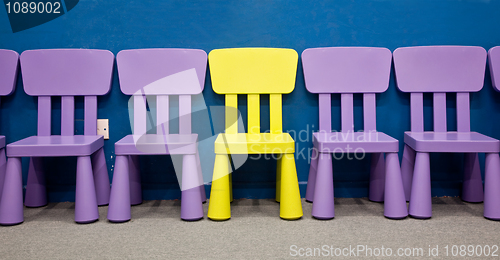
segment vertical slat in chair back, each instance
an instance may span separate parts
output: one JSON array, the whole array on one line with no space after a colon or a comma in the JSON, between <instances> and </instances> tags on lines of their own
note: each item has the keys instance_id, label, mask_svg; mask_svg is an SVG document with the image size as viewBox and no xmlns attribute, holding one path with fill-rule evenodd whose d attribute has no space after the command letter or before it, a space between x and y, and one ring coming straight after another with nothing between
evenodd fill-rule
<instances>
[{"instance_id":1,"label":"vertical slat in chair back","mask_svg":"<svg viewBox=\"0 0 500 260\"><path fill-rule=\"evenodd\" d=\"M255 134L261 133L260 132L260 95L258 94L248 94L248 99L247 103L248 109L248 133Z\"/></svg>"},{"instance_id":2,"label":"vertical slat in chair back","mask_svg":"<svg viewBox=\"0 0 500 260\"><path fill-rule=\"evenodd\" d=\"M49 96L39 96L38 99L38 116L37 135L42 136L50 136L51 134L51 97Z\"/></svg>"},{"instance_id":3,"label":"vertical slat in chair back","mask_svg":"<svg viewBox=\"0 0 500 260\"><path fill-rule=\"evenodd\" d=\"M368 94L363 94L363 109L364 129L366 131L376 131L376 98L375 93L366 93Z\"/></svg>"},{"instance_id":4,"label":"vertical slat in chair back","mask_svg":"<svg viewBox=\"0 0 500 260\"><path fill-rule=\"evenodd\" d=\"M361 47L328 47L326 48L318 48L306 49L302 54L302 58L306 87L309 92L319 94L319 107L320 131L331 132L331 94L339 93L341 97L341 130L344 132L354 132L353 94L363 93L363 107L364 131L376 131L376 104L375 93L381 93L388 89L392 55L389 49L383 48Z\"/></svg>"},{"instance_id":5,"label":"vertical slat in chair back","mask_svg":"<svg viewBox=\"0 0 500 260\"><path fill-rule=\"evenodd\" d=\"M96 135L97 133L97 96L85 96L84 99L84 134L87 135Z\"/></svg>"},{"instance_id":6,"label":"vertical slat in chair back","mask_svg":"<svg viewBox=\"0 0 500 260\"><path fill-rule=\"evenodd\" d=\"M411 131L414 132L423 132L424 130L423 106L423 93L411 93L410 96L410 104L411 116L410 114L411 120Z\"/></svg>"},{"instance_id":7,"label":"vertical slat in chair back","mask_svg":"<svg viewBox=\"0 0 500 260\"><path fill-rule=\"evenodd\" d=\"M20 58L21 64L24 89L27 94L33 96L38 96L38 135L43 136L51 135L51 96L61 96L61 135L74 135L74 128L75 96L84 96L85 111L84 122L84 135L95 135L97 130L97 95L104 95L109 92L111 84L114 56L111 52L104 50L74 49L49 49L45 50L29 50L22 53Z\"/></svg>"},{"instance_id":8,"label":"vertical slat in chair back","mask_svg":"<svg viewBox=\"0 0 500 260\"><path fill-rule=\"evenodd\" d=\"M470 109L469 92L476 92L482 89L484 80L486 61L486 52L482 47L470 46L422 46L420 47L409 47L399 48L394 51L394 63L398 88L402 91L411 93L411 131L424 131L423 106L423 93L433 93L433 110L434 132L447 132L446 119L446 93L452 92L456 93L457 115L457 132L470 132Z\"/></svg>"},{"instance_id":9,"label":"vertical slat in chair back","mask_svg":"<svg viewBox=\"0 0 500 260\"><path fill-rule=\"evenodd\" d=\"M191 134L191 95L180 95L179 98L179 134Z\"/></svg>"},{"instance_id":10,"label":"vertical slat in chair back","mask_svg":"<svg viewBox=\"0 0 500 260\"><path fill-rule=\"evenodd\" d=\"M332 128L331 119L331 94L326 94L322 93L324 94L319 94L319 131L324 132L331 132Z\"/></svg>"},{"instance_id":11,"label":"vertical slat in chair back","mask_svg":"<svg viewBox=\"0 0 500 260\"><path fill-rule=\"evenodd\" d=\"M164 135L169 134L169 96L175 95L179 96L179 134L189 134L192 132L191 125L191 96L201 93L204 87L207 61L207 55L203 50L191 49L137 49L133 50L126 50L120 51L117 55L117 64L121 91L125 94L134 96L134 134L138 135L146 133L147 113L146 96L156 96L156 132L160 135Z\"/></svg>"},{"instance_id":12,"label":"vertical slat in chair back","mask_svg":"<svg viewBox=\"0 0 500 260\"><path fill-rule=\"evenodd\" d=\"M167 95L157 95L156 98L157 118L156 116L157 127L157 131L156 131L158 135L168 135L169 133L169 96ZM144 122L140 122L144 124L146 123Z\"/></svg>"},{"instance_id":13,"label":"vertical slat in chair back","mask_svg":"<svg viewBox=\"0 0 500 260\"><path fill-rule=\"evenodd\" d=\"M341 94L341 131L344 132L353 132L354 130L354 126L353 105L353 94L351 93L345 93Z\"/></svg>"},{"instance_id":14,"label":"vertical slat in chair back","mask_svg":"<svg viewBox=\"0 0 500 260\"><path fill-rule=\"evenodd\" d=\"M134 124L133 133L136 134L145 134L147 130L147 100L145 95L135 95L133 96L134 106Z\"/></svg>"},{"instance_id":15,"label":"vertical slat in chair back","mask_svg":"<svg viewBox=\"0 0 500 260\"><path fill-rule=\"evenodd\" d=\"M434 131L437 132L445 132L447 131L446 102L446 93L438 92L440 93L434 93L433 96L433 121Z\"/></svg>"},{"instance_id":16,"label":"vertical slat in chair back","mask_svg":"<svg viewBox=\"0 0 500 260\"><path fill-rule=\"evenodd\" d=\"M226 108L225 117L225 122L226 128L225 126L226 131L224 131L228 134L234 134L238 133L238 113L237 106L238 108L237 95L235 94L226 94L225 97L225 110Z\"/></svg>"},{"instance_id":17,"label":"vertical slat in chair back","mask_svg":"<svg viewBox=\"0 0 500 260\"><path fill-rule=\"evenodd\" d=\"M226 133L231 134L238 133L237 120L238 120L237 99L237 94L247 94L248 102L248 133L256 134L260 132L260 94L269 94L270 118L270 129L271 133L282 133L282 94L290 93L294 88L297 68L298 56L295 50L290 49L268 48L236 48L234 49L220 49L211 51L208 57L210 64L210 69L213 89L217 94L226 94Z\"/></svg>"},{"instance_id":18,"label":"vertical slat in chair back","mask_svg":"<svg viewBox=\"0 0 500 260\"><path fill-rule=\"evenodd\" d=\"M462 93L458 92L460 93L456 93L456 107L457 127L457 131L460 132L470 132L470 98L469 93Z\"/></svg>"},{"instance_id":19,"label":"vertical slat in chair back","mask_svg":"<svg viewBox=\"0 0 500 260\"><path fill-rule=\"evenodd\" d=\"M276 134L282 133L282 94L270 94L269 104L270 108L270 132Z\"/></svg>"},{"instance_id":20,"label":"vertical slat in chair back","mask_svg":"<svg viewBox=\"0 0 500 260\"><path fill-rule=\"evenodd\" d=\"M65 136L69 136L74 135L74 108L75 110L74 97L72 96L65 96L61 97L61 135Z\"/></svg>"}]
</instances>

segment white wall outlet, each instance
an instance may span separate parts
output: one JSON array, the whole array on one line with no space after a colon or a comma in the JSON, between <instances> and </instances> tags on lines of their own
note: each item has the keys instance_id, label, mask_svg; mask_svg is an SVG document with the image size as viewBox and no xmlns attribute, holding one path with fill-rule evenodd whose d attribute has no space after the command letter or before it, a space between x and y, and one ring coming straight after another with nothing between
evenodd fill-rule
<instances>
[{"instance_id":1,"label":"white wall outlet","mask_svg":"<svg viewBox=\"0 0 500 260\"><path fill-rule=\"evenodd\" d=\"M98 119L97 122L97 135L103 135L104 137L104 139L109 139L109 119Z\"/></svg>"}]
</instances>

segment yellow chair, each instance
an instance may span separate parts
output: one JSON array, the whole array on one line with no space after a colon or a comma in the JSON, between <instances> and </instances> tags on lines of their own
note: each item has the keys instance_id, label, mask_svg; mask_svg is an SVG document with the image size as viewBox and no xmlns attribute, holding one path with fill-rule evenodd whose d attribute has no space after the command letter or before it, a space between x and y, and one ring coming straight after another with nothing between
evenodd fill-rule
<instances>
[{"instance_id":1,"label":"yellow chair","mask_svg":"<svg viewBox=\"0 0 500 260\"><path fill-rule=\"evenodd\" d=\"M208 213L208 217L213 220L225 220L231 218L230 205L232 199L231 176L229 172L231 154L278 154L282 155L278 161L277 166L276 201L280 202L280 218L292 220L300 218L303 214L294 157L295 147L294 141L290 135L282 132L282 94L289 93L294 90L298 58L297 51L290 49L264 48L236 48L234 49L219 49L211 51L208 56L213 89L217 94L225 94L226 110L225 121L226 127L225 134L219 134L215 142L215 150L216 154ZM238 133L238 122L237 94L248 94L248 133ZM270 118L270 133L260 133L260 94L269 94Z\"/></svg>"}]
</instances>

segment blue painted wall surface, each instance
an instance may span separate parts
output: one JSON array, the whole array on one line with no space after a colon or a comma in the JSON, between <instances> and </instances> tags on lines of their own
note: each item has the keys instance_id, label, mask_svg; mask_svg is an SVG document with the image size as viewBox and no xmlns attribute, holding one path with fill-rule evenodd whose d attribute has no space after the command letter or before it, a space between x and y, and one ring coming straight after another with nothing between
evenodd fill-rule
<instances>
[{"instance_id":1,"label":"blue painted wall surface","mask_svg":"<svg viewBox=\"0 0 500 260\"><path fill-rule=\"evenodd\" d=\"M240 47L270 47L293 48L300 54L305 48L335 46L367 46L386 47L393 51L397 47L423 45L477 45L487 49L500 44L500 1L479 0L473 1L414 0L344 1L266 1L160 1L132 0L98 1L82 0L68 13L52 21L24 31L12 33L5 11L0 10L0 48L15 50L20 53L24 50L46 48L87 48L108 49L115 54L124 49L169 47L198 48L208 52L217 48ZM311 131L317 129L318 115L317 96L306 92L300 59L295 90L283 99L283 125L285 130L301 131L309 128L309 133L302 132L302 142L297 136L297 171L303 195L308 174L307 150L311 147ZM6 136L8 143L36 134L37 99L24 94L20 76L17 88L12 96L2 98L0 133ZM110 178L114 164L114 143L131 132L128 114L128 97L120 92L117 75L115 70L112 89L108 95L99 98L98 118L110 118L110 139L104 142ZM275 161L250 160L234 174L235 198L269 198L274 197ZM403 132L410 129L409 95L398 91L392 74L391 80L388 91L377 96L378 129L402 140ZM161 157L141 158L144 199L180 199L180 193L171 162ZM471 95L471 129L500 139L500 95L491 88L490 74L486 72L484 89ZM339 197L366 197L369 166L369 155L362 161L344 159L334 162L335 195ZM432 155L433 196L459 195L463 156L456 154ZM74 201L75 160L46 159L50 201ZM213 93L208 72L203 95L208 106L223 106L224 96ZM448 129L456 129L454 96L449 96L448 101ZM334 95L332 103L333 128L340 129L339 97ZM355 130L362 129L362 99L355 97ZM425 109L425 129L432 130L431 99L426 95ZM54 101L53 134L59 133L60 102ZM269 128L268 99L263 97L262 122L263 131ZM76 123L77 132L83 129L83 103L77 100ZM28 166L26 158L23 162L25 182ZM243 107L241 111L246 121L246 109ZM240 104L246 104L245 97L241 97Z\"/></svg>"}]
</instances>

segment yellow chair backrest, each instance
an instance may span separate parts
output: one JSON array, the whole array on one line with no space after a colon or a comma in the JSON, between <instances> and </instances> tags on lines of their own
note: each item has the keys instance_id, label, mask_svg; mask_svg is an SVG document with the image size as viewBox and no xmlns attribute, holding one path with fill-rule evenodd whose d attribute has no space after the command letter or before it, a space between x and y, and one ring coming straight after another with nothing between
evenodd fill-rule
<instances>
[{"instance_id":1,"label":"yellow chair backrest","mask_svg":"<svg viewBox=\"0 0 500 260\"><path fill-rule=\"evenodd\" d=\"M264 94L278 93L287 94L294 90L298 58L298 53L292 49L264 48L234 48L232 49L219 49L211 51L208 57L210 65L210 70L213 89L217 94Z\"/></svg>"},{"instance_id":2,"label":"yellow chair backrest","mask_svg":"<svg viewBox=\"0 0 500 260\"><path fill-rule=\"evenodd\" d=\"M286 94L292 92L295 86L295 82L298 59L298 55L296 51L292 49L268 48L234 48L232 49L219 49L211 51L208 56L212 85L214 91L219 94L226 94L226 107L231 107L234 109L226 109L226 133L231 134L237 133L237 94L248 94L248 125L249 133L260 133L260 115L259 94L270 94L270 127L271 133L282 133L282 102L281 94Z\"/></svg>"}]
</instances>

